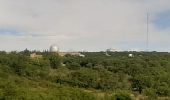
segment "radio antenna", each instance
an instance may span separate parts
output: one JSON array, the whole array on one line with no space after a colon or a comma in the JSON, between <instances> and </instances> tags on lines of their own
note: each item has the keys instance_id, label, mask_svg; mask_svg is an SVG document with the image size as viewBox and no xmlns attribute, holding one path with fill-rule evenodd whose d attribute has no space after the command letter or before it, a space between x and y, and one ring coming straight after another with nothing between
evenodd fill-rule
<instances>
[{"instance_id":1,"label":"radio antenna","mask_svg":"<svg viewBox=\"0 0 170 100\"><path fill-rule=\"evenodd\" d=\"M149 13L147 11L147 18L146 22L147 20L146 33L146 67L150 66L149 65Z\"/></svg>"},{"instance_id":2,"label":"radio antenna","mask_svg":"<svg viewBox=\"0 0 170 100\"><path fill-rule=\"evenodd\" d=\"M147 38L146 43L146 51L149 52L149 13L147 13L147 35L146 40Z\"/></svg>"}]
</instances>

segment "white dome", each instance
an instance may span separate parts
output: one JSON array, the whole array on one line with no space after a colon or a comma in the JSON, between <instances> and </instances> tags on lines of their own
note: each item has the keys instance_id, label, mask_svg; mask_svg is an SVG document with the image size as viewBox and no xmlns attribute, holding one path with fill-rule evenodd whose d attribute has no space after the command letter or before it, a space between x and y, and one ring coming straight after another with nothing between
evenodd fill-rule
<instances>
[{"instance_id":1,"label":"white dome","mask_svg":"<svg viewBox=\"0 0 170 100\"><path fill-rule=\"evenodd\" d=\"M59 52L59 47L55 45L51 45L53 46L50 46L50 52Z\"/></svg>"}]
</instances>

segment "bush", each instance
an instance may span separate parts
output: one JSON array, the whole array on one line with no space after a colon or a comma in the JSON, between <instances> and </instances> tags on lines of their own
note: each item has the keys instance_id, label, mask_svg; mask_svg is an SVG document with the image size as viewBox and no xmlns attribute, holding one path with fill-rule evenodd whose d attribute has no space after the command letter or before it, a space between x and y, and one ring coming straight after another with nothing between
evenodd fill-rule
<instances>
[{"instance_id":1,"label":"bush","mask_svg":"<svg viewBox=\"0 0 170 100\"><path fill-rule=\"evenodd\" d=\"M15 83L11 82L8 82L2 85L1 86L2 91L1 98L3 100L22 100L24 98L23 94L25 93L19 89L19 88Z\"/></svg>"},{"instance_id":2,"label":"bush","mask_svg":"<svg viewBox=\"0 0 170 100\"><path fill-rule=\"evenodd\" d=\"M144 88L143 94L147 96L148 96L148 99L150 100L154 100L152 99L156 100L158 96L157 97L156 90L157 89L150 88L146 88L145 90Z\"/></svg>"},{"instance_id":3,"label":"bush","mask_svg":"<svg viewBox=\"0 0 170 100\"><path fill-rule=\"evenodd\" d=\"M113 95L112 100L133 100L131 96L130 95L130 94L122 92L118 92L120 93L115 93L117 94Z\"/></svg>"},{"instance_id":4,"label":"bush","mask_svg":"<svg viewBox=\"0 0 170 100\"><path fill-rule=\"evenodd\" d=\"M170 91L169 87L161 86L159 87L158 88L156 93L160 96L170 96Z\"/></svg>"},{"instance_id":5,"label":"bush","mask_svg":"<svg viewBox=\"0 0 170 100\"><path fill-rule=\"evenodd\" d=\"M57 54L51 54L47 57L49 58L51 68L56 69L61 65L61 59L59 55Z\"/></svg>"}]
</instances>

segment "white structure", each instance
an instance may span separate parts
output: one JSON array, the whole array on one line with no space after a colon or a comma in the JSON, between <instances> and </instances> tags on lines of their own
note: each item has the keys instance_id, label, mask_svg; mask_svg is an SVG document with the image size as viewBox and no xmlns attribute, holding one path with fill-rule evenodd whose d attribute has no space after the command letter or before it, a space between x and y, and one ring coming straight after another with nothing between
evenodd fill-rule
<instances>
[{"instance_id":1,"label":"white structure","mask_svg":"<svg viewBox=\"0 0 170 100\"><path fill-rule=\"evenodd\" d=\"M35 53L30 54L30 57L33 58L42 58L42 55L38 55Z\"/></svg>"},{"instance_id":2,"label":"white structure","mask_svg":"<svg viewBox=\"0 0 170 100\"><path fill-rule=\"evenodd\" d=\"M51 45L50 48L50 52L59 52L59 47L56 45Z\"/></svg>"},{"instance_id":3,"label":"white structure","mask_svg":"<svg viewBox=\"0 0 170 100\"><path fill-rule=\"evenodd\" d=\"M59 55L62 56L69 55L74 56L85 57L85 55L84 55L79 52L59 52Z\"/></svg>"},{"instance_id":4,"label":"white structure","mask_svg":"<svg viewBox=\"0 0 170 100\"><path fill-rule=\"evenodd\" d=\"M56 45L51 45L50 48L50 52L60 54L58 55L63 56L67 55L76 56L85 57L85 55L84 55L79 52L63 52L59 51L59 47Z\"/></svg>"},{"instance_id":5,"label":"white structure","mask_svg":"<svg viewBox=\"0 0 170 100\"><path fill-rule=\"evenodd\" d=\"M134 57L134 55L132 54L127 55L130 57Z\"/></svg>"},{"instance_id":6,"label":"white structure","mask_svg":"<svg viewBox=\"0 0 170 100\"><path fill-rule=\"evenodd\" d=\"M108 54L108 51L105 52L106 56L112 56Z\"/></svg>"},{"instance_id":7,"label":"white structure","mask_svg":"<svg viewBox=\"0 0 170 100\"><path fill-rule=\"evenodd\" d=\"M109 52L115 52L117 50L115 49L111 48L106 50Z\"/></svg>"},{"instance_id":8,"label":"white structure","mask_svg":"<svg viewBox=\"0 0 170 100\"><path fill-rule=\"evenodd\" d=\"M78 55L81 57L85 57L86 56L82 54Z\"/></svg>"}]
</instances>

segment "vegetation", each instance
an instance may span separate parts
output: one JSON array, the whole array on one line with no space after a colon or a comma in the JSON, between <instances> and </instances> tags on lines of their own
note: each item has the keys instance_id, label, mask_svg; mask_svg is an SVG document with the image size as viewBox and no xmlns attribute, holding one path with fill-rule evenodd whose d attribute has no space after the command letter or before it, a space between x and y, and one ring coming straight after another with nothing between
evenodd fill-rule
<instances>
[{"instance_id":1,"label":"vegetation","mask_svg":"<svg viewBox=\"0 0 170 100\"><path fill-rule=\"evenodd\" d=\"M7 53L3 51L0 52L0 100L137 100L170 100L170 54L165 52L108 52L110 56L106 56L104 52L84 52L85 57L82 57L67 55L61 58L58 54L46 52L35 52L40 55L41 53L42 57L38 57L32 58L29 56L32 52L26 50L18 53L14 52ZM128 53L133 53L135 57L128 57Z\"/></svg>"}]
</instances>

